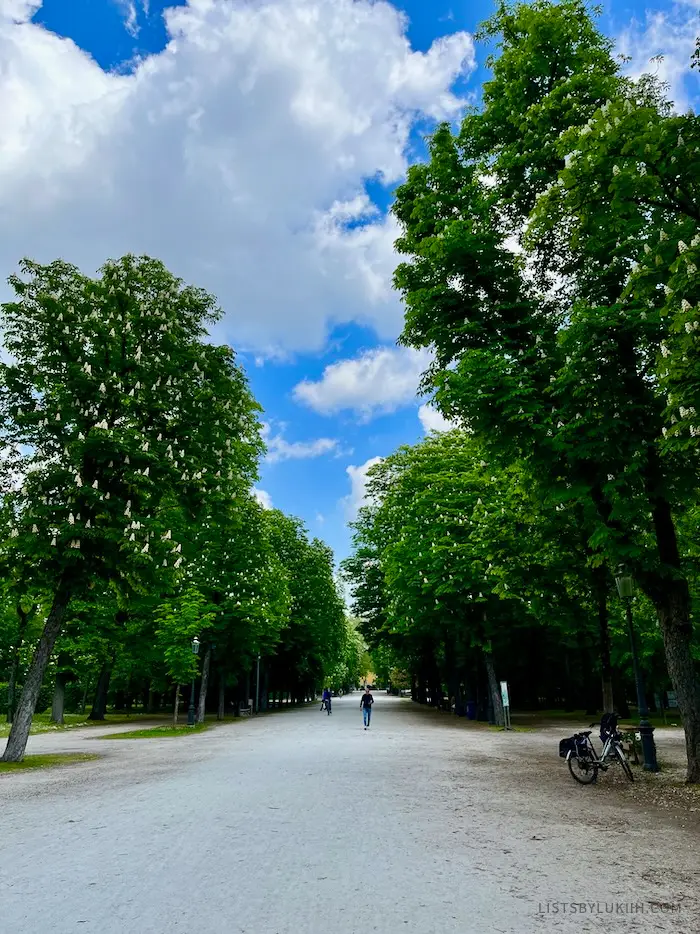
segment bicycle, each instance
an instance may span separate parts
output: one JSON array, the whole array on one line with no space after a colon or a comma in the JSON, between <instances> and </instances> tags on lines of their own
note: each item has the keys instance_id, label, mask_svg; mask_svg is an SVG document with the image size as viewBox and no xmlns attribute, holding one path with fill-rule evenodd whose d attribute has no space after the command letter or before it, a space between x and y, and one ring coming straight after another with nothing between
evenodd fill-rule
<instances>
[{"instance_id":1,"label":"bicycle","mask_svg":"<svg viewBox=\"0 0 700 934\"><path fill-rule=\"evenodd\" d=\"M605 714L600 721L600 737L604 747L599 758L590 738L592 730L578 732L571 737L561 741L559 745L559 756L566 759L569 770L573 778L581 784L591 784L596 781L600 770L605 771L613 764L619 763L629 781L634 781L634 777L622 745L622 734L617 730L618 714Z\"/></svg>"}]
</instances>

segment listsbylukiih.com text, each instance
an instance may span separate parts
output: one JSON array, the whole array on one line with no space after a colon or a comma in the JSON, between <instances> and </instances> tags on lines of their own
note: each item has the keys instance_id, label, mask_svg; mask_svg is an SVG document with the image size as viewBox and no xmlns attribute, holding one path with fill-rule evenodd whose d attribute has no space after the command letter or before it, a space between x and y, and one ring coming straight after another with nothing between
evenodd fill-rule
<instances>
[{"instance_id":1,"label":"listsbylukiih.com text","mask_svg":"<svg viewBox=\"0 0 700 934\"><path fill-rule=\"evenodd\" d=\"M681 904L654 901L634 902L620 902L616 901L588 902L545 901L538 903L538 914L601 915L646 915L676 912L680 912L682 908Z\"/></svg>"}]
</instances>

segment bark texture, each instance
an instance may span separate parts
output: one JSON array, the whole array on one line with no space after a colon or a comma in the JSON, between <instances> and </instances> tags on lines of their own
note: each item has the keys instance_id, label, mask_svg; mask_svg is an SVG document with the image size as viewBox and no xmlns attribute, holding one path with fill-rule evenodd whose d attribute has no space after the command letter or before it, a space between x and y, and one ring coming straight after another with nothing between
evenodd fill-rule
<instances>
[{"instance_id":1,"label":"bark texture","mask_svg":"<svg viewBox=\"0 0 700 934\"><path fill-rule=\"evenodd\" d=\"M64 724L65 695L65 688L69 677L67 672L58 672L56 677L51 715L51 721L58 724Z\"/></svg>"},{"instance_id":2,"label":"bark texture","mask_svg":"<svg viewBox=\"0 0 700 934\"><path fill-rule=\"evenodd\" d=\"M484 659L488 680L489 692L493 709L493 714L496 725L503 726L505 722L502 700L499 685L496 676L492 653L489 651L484 651Z\"/></svg>"},{"instance_id":3,"label":"bark texture","mask_svg":"<svg viewBox=\"0 0 700 934\"><path fill-rule=\"evenodd\" d=\"M614 703L612 679L612 667L610 649L609 618L607 592L607 583L608 579L606 569L603 565L594 569L594 585L597 608L599 635L599 654L601 669L603 712L614 712Z\"/></svg>"},{"instance_id":4,"label":"bark texture","mask_svg":"<svg viewBox=\"0 0 700 934\"><path fill-rule=\"evenodd\" d=\"M24 683L23 690L14 716L10 733L2 761L17 762L23 760L33 715L47 665L60 631L71 597L71 590L63 580L58 587L40 639Z\"/></svg>"},{"instance_id":5,"label":"bark texture","mask_svg":"<svg viewBox=\"0 0 700 934\"><path fill-rule=\"evenodd\" d=\"M200 723L204 722L206 709L206 701L211 663L212 650L210 642L208 643L206 649L203 661L201 681L198 703L196 722Z\"/></svg>"},{"instance_id":6,"label":"bark texture","mask_svg":"<svg viewBox=\"0 0 700 934\"><path fill-rule=\"evenodd\" d=\"M97 683L91 712L88 718L90 720L104 721L106 713L107 700L112 671L111 664L104 666L100 673Z\"/></svg>"}]
</instances>

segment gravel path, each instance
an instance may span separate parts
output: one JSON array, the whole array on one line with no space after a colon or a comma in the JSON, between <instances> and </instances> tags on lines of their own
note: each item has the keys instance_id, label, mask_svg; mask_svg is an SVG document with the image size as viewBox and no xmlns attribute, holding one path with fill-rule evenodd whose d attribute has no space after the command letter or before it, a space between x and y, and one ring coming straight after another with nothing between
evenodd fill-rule
<instances>
[{"instance_id":1,"label":"gravel path","mask_svg":"<svg viewBox=\"0 0 700 934\"><path fill-rule=\"evenodd\" d=\"M358 693L336 701L330 718L315 708L286 711L230 724L183 739L99 741L95 728L32 737L29 751L93 751L104 759L52 771L0 775L0 934L164 934L199 931L208 934L363 934L367 932L427 934L548 934L552 932L661 932L695 934L700 930L700 852L697 813L675 814L628 800L610 773L593 789L576 786L555 753L561 728L549 734L506 734L470 727L405 701L377 695L371 730L363 731ZM586 912L573 914L571 903L585 903Z\"/></svg>"}]
</instances>

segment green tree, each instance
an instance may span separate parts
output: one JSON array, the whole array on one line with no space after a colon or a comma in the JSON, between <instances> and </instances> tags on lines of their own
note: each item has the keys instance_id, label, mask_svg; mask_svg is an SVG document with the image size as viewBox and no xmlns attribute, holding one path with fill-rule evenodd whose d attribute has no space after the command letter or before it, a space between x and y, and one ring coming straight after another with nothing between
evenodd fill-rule
<instances>
[{"instance_id":1,"label":"green tree","mask_svg":"<svg viewBox=\"0 0 700 934\"><path fill-rule=\"evenodd\" d=\"M0 541L0 559L5 566L30 566L37 586L52 593L50 610L25 683L4 756L9 762L22 759L38 690L70 602L100 577L127 591L178 573L183 560L168 521L175 510L191 520L229 498L243 482L248 489L255 477L257 455L261 449L257 409L231 349L206 342L206 327L221 315L211 295L183 284L154 259L128 257L106 264L97 280L86 277L63 261L43 266L25 260L22 267L25 277L11 277L17 300L3 305L0 320L11 361L0 364L0 442L10 454L4 462L4 511L10 528Z\"/></svg>"},{"instance_id":2,"label":"green tree","mask_svg":"<svg viewBox=\"0 0 700 934\"><path fill-rule=\"evenodd\" d=\"M658 365L668 320L662 314L667 273L693 277L693 258L676 260L669 255L693 240L674 236L696 221L695 194L676 168L679 126L649 78L635 84L619 77L610 49L581 3L565 0L561 4L503 5L482 32L501 40L481 112L468 115L457 138L444 126L431 138L429 164L413 167L397 196L395 211L403 232L396 246L411 259L398 268L395 279L406 305L404 344L435 347L436 364L426 378L445 414L460 416L495 458L506 464L521 460L543 495L575 506L588 538L592 564L629 565L657 610L669 671L682 706L688 753L688 780L700 781L700 681L693 661L688 584L679 549L677 520L689 491L696 491L696 460L671 456L663 441L667 403L660 389ZM645 249L649 220L662 246ZM653 266L652 299L646 271ZM520 238L520 251L512 250L512 237Z\"/></svg>"}]
</instances>

